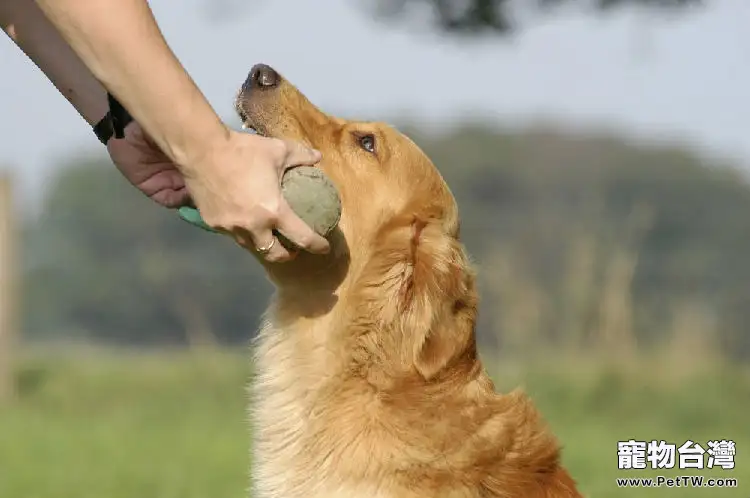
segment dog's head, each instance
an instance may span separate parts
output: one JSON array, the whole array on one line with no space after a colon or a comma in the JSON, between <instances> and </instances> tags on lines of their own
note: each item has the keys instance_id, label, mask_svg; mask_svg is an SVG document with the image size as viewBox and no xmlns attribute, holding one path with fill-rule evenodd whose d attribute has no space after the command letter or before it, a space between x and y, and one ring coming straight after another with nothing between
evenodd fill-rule
<instances>
[{"instance_id":1,"label":"dog's head","mask_svg":"<svg viewBox=\"0 0 750 498\"><path fill-rule=\"evenodd\" d=\"M473 278L461 245L458 240L459 222L457 205L447 185L432 162L413 141L384 123L346 120L325 114L271 67L260 64L252 68L236 99L236 109L245 126L265 136L299 141L322 151L323 158L319 166L338 188L342 203L342 214L330 256L299 255L295 261L281 264L267 264L266 269L279 288L294 287L310 291L325 284L319 269L336 276L331 291L344 284L363 311L370 308L371 319L383 323L371 324L391 328L393 333L377 337L378 342L391 340L400 343L381 346L402 351L404 362L412 364L426 377L431 377L470 345L476 305ZM403 330L408 330L409 340L403 341Z\"/></svg>"}]
</instances>

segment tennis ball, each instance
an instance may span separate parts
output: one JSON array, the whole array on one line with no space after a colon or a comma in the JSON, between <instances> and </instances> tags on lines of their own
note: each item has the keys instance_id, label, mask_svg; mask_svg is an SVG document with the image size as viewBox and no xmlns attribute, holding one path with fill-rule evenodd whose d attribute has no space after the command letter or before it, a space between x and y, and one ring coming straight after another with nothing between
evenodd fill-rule
<instances>
[{"instance_id":1,"label":"tennis ball","mask_svg":"<svg viewBox=\"0 0 750 498\"><path fill-rule=\"evenodd\" d=\"M281 186L282 194L294 212L317 233L324 237L328 237L337 225L341 214L341 202L338 192L332 182L320 169L310 166L297 166L286 170L282 177ZM206 224L196 209L185 205L178 210L180 217L193 225L208 231L220 233ZM290 249L294 249L295 245L282 234L275 232L280 242Z\"/></svg>"},{"instance_id":2,"label":"tennis ball","mask_svg":"<svg viewBox=\"0 0 750 498\"><path fill-rule=\"evenodd\" d=\"M293 211L309 226L318 234L324 237L328 237L337 225L341 214L341 201L337 190L328 177L318 168L311 166L298 166L286 170L282 178L281 185L282 194ZM294 244L281 234L277 233L279 240L288 248L294 248Z\"/></svg>"}]
</instances>

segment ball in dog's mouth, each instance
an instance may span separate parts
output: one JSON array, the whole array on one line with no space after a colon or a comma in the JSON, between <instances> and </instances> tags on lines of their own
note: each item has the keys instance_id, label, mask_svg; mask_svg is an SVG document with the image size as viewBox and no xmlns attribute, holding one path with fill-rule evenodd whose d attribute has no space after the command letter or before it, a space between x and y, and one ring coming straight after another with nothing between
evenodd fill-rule
<instances>
[{"instance_id":1,"label":"ball in dog's mouth","mask_svg":"<svg viewBox=\"0 0 750 498\"><path fill-rule=\"evenodd\" d=\"M341 214L341 201L337 190L331 181L320 169L313 166L297 166L287 169L283 176L281 186L282 193L294 212L318 234L324 237L328 237L337 225ZM261 136L264 136L246 117L242 122L242 128L244 132ZM295 245L281 233L275 232L279 239L284 246L290 249L295 249Z\"/></svg>"},{"instance_id":2,"label":"ball in dog's mouth","mask_svg":"<svg viewBox=\"0 0 750 498\"><path fill-rule=\"evenodd\" d=\"M325 175L321 169L311 166L297 166L287 169L282 178L281 190L285 199L296 214L319 235L328 238L339 223L342 207L339 193L330 179ZM288 248L295 248L293 243L278 232L279 240Z\"/></svg>"}]
</instances>

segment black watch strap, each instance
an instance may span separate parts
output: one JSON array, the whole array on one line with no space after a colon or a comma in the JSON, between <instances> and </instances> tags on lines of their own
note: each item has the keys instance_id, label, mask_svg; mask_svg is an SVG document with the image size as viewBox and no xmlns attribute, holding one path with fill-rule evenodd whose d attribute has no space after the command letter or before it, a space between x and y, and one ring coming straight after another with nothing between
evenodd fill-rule
<instances>
[{"instance_id":1,"label":"black watch strap","mask_svg":"<svg viewBox=\"0 0 750 498\"><path fill-rule=\"evenodd\" d=\"M109 92L107 93L109 110L101 120L93 126L93 131L98 138L105 146L113 136L119 139L125 136L124 131L125 127L133 120L127 110Z\"/></svg>"}]
</instances>

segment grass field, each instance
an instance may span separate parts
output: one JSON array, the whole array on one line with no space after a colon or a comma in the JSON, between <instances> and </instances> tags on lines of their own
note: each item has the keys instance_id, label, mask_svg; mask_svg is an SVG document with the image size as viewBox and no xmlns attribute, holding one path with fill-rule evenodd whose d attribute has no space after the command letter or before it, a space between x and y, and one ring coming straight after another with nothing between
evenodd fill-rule
<instances>
[{"instance_id":1,"label":"grass field","mask_svg":"<svg viewBox=\"0 0 750 498\"><path fill-rule=\"evenodd\" d=\"M251 371L243 355L232 353L193 355L182 354L135 355L99 353L95 355L33 356L23 361L18 370L19 400L0 409L0 498L241 498L246 495L249 439L246 422L246 383ZM708 366L701 368L650 362L623 369L604 362L576 362L556 360L517 366L506 364L492 373L501 389L510 389L522 384L533 397L564 444L564 460L587 497L750 497L750 410L750 376L743 370ZM653 471L631 472L617 470L617 440L665 439L680 444L688 439L702 443L712 439L733 439L737 444L736 470ZM738 478L739 489L617 489L615 478L659 475L696 475Z\"/></svg>"}]
</instances>

